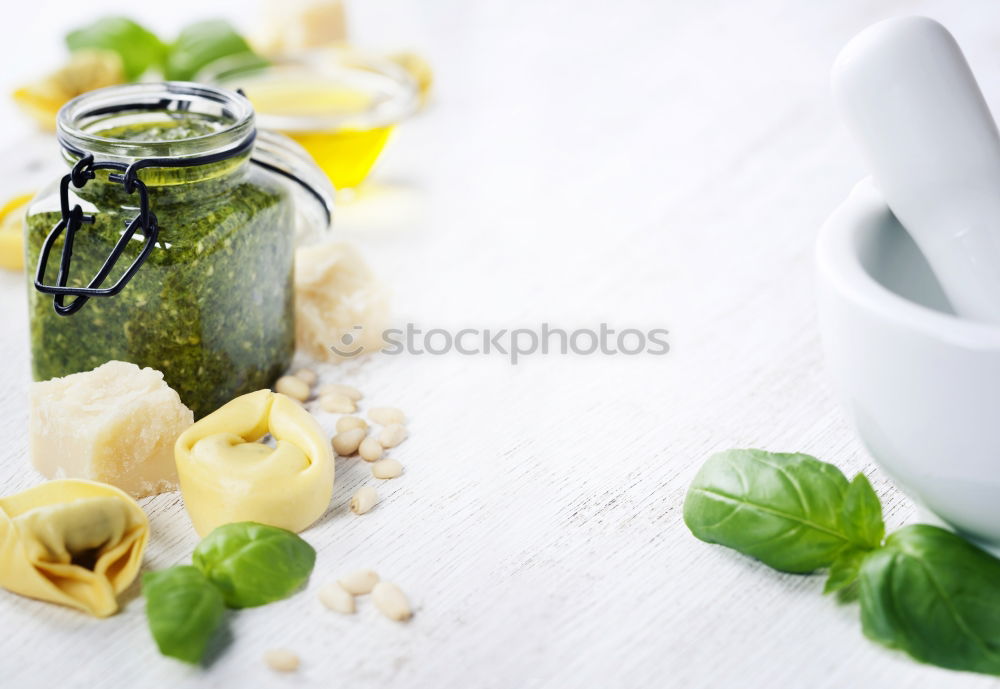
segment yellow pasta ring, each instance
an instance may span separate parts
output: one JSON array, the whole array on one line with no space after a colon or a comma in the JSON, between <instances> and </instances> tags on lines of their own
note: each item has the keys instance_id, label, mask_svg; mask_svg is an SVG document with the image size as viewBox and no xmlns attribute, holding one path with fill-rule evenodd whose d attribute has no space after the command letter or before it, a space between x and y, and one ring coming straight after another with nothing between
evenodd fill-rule
<instances>
[{"instance_id":1,"label":"yellow pasta ring","mask_svg":"<svg viewBox=\"0 0 1000 689\"><path fill-rule=\"evenodd\" d=\"M98 617L107 617L118 610L116 596L129 586L138 574L149 533L148 518L132 497L115 487L92 481L67 479L50 481L8 497L0 498L0 586L21 595L77 608ZM80 530L80 514L110 507L117 522L117 534L88 554L88 564L72 561L64 551L62 559L55 552L60 530ZM72 522L52 524L62 508L72 509ZM89 522L101 524L100 514L98 518Z\"/></svg>"},{"instance_id":2,"label":"yellow pasta ring","mask_svg":"<svg viewBox=\"0 0 1000 689\"><path fill-rule=\"evenodd\" d=\"M196 530L203 537L220 525L243 521L253 521L299 532L311 525L326 511L332 496L334 477L334 459L330 443L315 418L298 403L283 395L265 389L237 398L197 422L179 437L175 446L175 458L185 506ZM268 433L274 438L274 448L259 441Z\"/></svg>"}]
</instances>

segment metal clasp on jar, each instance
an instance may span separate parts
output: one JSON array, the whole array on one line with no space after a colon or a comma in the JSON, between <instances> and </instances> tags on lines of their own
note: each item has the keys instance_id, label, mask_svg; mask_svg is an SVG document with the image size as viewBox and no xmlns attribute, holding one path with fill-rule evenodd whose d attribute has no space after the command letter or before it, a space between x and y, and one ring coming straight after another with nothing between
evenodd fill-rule
<instances>
[{"instance_id":1,"label":"metal clasp on jar","mask_svg":"<svg viewBox=\"0 0 1000 689\"><path fill-rule=\"evenodd\" d=\"M37 291L53 295L54 308L57 314L67 316L79 311L91 297L113 297L123 290L149 256L157 240L158 227L155 215L150 211L146 185L136 176L139 166L110 162L95 162L91 154L79 159L70 172L62 178L60 186L61 218L48 235L41 248L34 284ZM109 181L121 183L127 194L139 193L139 212L129 223L101 268L85 287L68 287L75 233L86 223L93 223L96 216L84 214L79 203L69 208L69 183L79 189L96 176L96 171L102 169L119 171L108 175ZM145 241L142 250L130 266L111 287L102 287L130 242L141 228ZM56 285L45 284L45 276L51 250L59 237L65 233ZM77 297L67 304L66 297Z\"/></svg>"}]
</instances>

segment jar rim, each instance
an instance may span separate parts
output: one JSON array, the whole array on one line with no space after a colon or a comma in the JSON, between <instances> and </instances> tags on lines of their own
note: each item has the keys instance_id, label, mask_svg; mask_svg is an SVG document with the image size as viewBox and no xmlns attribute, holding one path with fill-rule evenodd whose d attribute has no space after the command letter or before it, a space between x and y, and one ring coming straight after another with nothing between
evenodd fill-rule
<instances>
[{"instance_id":1,"label":"jar rim","mask_svg":"<svg viewBox=\"0 0 1000 689\"><path fill-rule=\"evenodd\" d=\"M57 137L68 152L90 154L102 160L129 163L141 158L181 158L207 155L230 147L255 133L255 119L253 107L245 96L228 89L189 82L159 82L114 85L85 93L67 102L60 110L57 117ZM104 136L88 131L87 127L99 119L143 112L189 113L215 117L222 120L222 126L215 131L175 140L137 141Z\"/></svg>"}]
</instances>

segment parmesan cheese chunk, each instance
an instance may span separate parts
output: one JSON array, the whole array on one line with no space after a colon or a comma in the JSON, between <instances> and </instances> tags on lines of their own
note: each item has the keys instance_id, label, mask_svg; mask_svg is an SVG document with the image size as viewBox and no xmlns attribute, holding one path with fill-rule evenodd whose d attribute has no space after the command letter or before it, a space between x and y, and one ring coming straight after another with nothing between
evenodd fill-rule
<instances>
[{"instance_id":1,"label":"parmesan cheese chunk","mask_svg":"<svg viewBox=\"0 0 1000 689\"><path fill-rule=\"evenodd\" d=\"M337 361L380 350L384 344L383 333L388 324L389 300L387 290L376 278L354 246L344 243L327 243L300 248L296 254L295 279L296 332L297 348L320 360Z\"/></svg>"},{"instance_id":2,"label":"parmesan cheese chunk","mask_svg":"<svg viewBox=\"0 0 1000 689\"><path fill-rule=\"evenodd\" d=\"M174 444L179 435L193 423L193 414L181 401L177 393L166 384L161 373L151 368L141 369L130 363L111 361L91 371L31 384L30 451L34 467L47 478L82 478L113 484L136 498L179 489L174 458Z\"/></svg>"}]
</instances>

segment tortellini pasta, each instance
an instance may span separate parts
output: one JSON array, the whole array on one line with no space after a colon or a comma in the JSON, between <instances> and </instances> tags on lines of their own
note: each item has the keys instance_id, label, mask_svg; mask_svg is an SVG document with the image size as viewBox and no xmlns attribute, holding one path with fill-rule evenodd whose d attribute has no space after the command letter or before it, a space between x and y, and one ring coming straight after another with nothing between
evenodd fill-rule
<instances>
[{"instance_id":1,"label":"tortellini pasta","mask_svg":"<svg viewBox=\"0 0 1000 689\"><path fill-rule=\"evenodd\" d=\"M239 397L197 422L179 437L175 446L175 457L185 506L199 535L204 536L220 525L233 522L253 521L299 532L315 522L326 510L331 500L334 480L334 463L332 449L323 430L309 412L290 398L266 389ZM268 433L274 439L274 446L260 442Z\"/></svg>"},{"instance_id":2,"label":"tortellini pasta","mask_svg":"<svg viewBox=\"0 0 1000 689\"><path fill-rule=\"evenodd\" d=\"M89 481L68 479L50 481L12 496L0 498L0 586L19 594L80 609L98 617L107 617L118 610L116 595L129 586L138 573L149 532L148 519L136 502L124 492L110 485Z\"/></svg>"}]
</instances>

